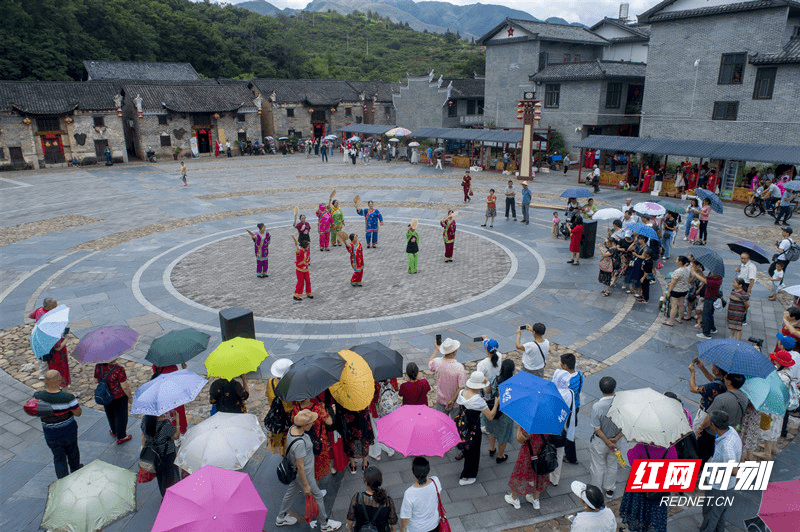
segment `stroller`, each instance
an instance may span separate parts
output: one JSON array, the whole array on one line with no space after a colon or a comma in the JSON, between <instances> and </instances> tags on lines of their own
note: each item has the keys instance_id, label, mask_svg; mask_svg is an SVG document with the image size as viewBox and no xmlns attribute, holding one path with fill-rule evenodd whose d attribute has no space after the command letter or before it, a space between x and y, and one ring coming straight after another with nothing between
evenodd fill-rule
<instances>
[{"instance_id":1,"label":"stroller","mask_svg":"<svg viewBox=\"0 0 800 532\"><path fill-rule=\"evenodd\" d=\"M556 237L557 239L560 234L564 236L565 240L569 240L571 235L570 228L570 224L575 216L580 216L580 211L577 209L569 209L565 211L564 217L560 223Z\"/></svg>"}]
</instances>

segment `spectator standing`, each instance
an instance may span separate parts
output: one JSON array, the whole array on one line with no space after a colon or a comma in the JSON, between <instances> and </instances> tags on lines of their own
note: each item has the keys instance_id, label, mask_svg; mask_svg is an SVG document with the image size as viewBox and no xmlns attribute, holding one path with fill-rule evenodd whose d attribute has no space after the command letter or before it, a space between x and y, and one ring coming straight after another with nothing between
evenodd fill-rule
<instances>
[{"instance_id":1,"label":"spectator standing","mask_svg":"<svg viewBox=\"0 0 800 532\"><path fill-rule=\"evenodd\" d=\"M438 531L440 519L438 506L441 490L441 481L435 476L429 476L430 470L430 463L425 457L419 456L413 459L412 466L412 473L415 478L414 484L405 490L400 512L400 532L431 532Z\"/></svg>"},{"instance_id":2,"label":"spectator standing","mask_svg":"<svg viewBox=\"0 0 800 532\"><path fill-rule=\"evenodd\" d=\"M565 458L566 446L570 444L574 450L575 427L577 423L577 412L576 408L577 398L576 394L569 388L569 375L564 369L559 369L554 372L553 381L570 410L567 419L565 420L566 440L564 447L559 447L557 453L557 458L558 464L556 469L550 473L549 479L551 484L555 486L560 482L562 463L572 463L577 464L577 460L570 462Z\"/></svg>"},{"instance_id":3,"label":"spectator standing","mask_svg":"<svg viewBox=\"0 0 800 532\"><path fill-rule=\"evenodd\" d=\"M540 509L539 495L546 490L549 483L549 474L539 475L532 470L531 458L540 452L545 443L545 436L537 434L529 434L517 425L516 439L521 445L517 462L512 472L509 482L510 493L505 494L504 500L516 509L521 509L519 496L524 495L526 500L531 503L534 509Z\"/></svg>"},{"instance_id":4,"label":"spectator standing","mask_svg":"<svg viewBox=\"0 0 800 532\"><path fill-rule=\"evenodd\" d=\"M670 259L671 255L671 248L676 229L677 229L677 222L676 215L671 212L667 212L663 223L661 243L664 250L664 254L663 258L666 260Z\"/></svg>"},{"instance_id":5,"label":"spectator standing","mask_svg":"<svg viewBox=\"0 0 800 532\"><path fill-rule=\"evenodd\" d=\"M536 376L544 378L544 370L550 347L550 342L542 336L546 333L546 326L540 322L533 325L522 325L516 334L516 350L523 351L522 358L523 370ZM522 330L531 331L534 338L532 342L521 343L521 334Z\"/></svg>"},{"instance_id":6,"label":"spectator standing","mask_svg":"<svg viewBox=\"0 0 800 532\"><path fill-rule=\"evenodd\" d=\"M730 333L730 338L735 338L741 341L742 331L742 326L745 320L749 306L749 295L746 289L745 281L739 278L735 278L733 284L733 288L729 296L727 312L727 322Z\"/></svg>"},{"instance_id":7,"label":"spectator standing","mask_svg":"<svg viewBox=\"0 0 800 532\"><path fill-rule=\"evenodd\" d=\"M788 224L788 219L792 211L793 206L791 202L794 192L788 189L784 189L780 198L779 205L779 210L773 225L781 225L781 219L783 216L783 223Z\"/></svg>"},{"instance_id":8,"label":"spectator standing","mask_svg":"<svg viewBox=\"0 0 800 532\"><path fill-rule=\"evenodd\" d=\"M563 174L566 175L568 171L569 167L571 160L570 162L569 154L564 155L563 166Z\"/></svg>"},{"instance_id":9,"label":"spectator standing","mask_svg":"<svg viewBox=\"0 0 800 532\"><path fill-rule=\"evenodd\" d=\"M440 345L436 345L428 363L429 368L436 375L436 400L435 409L446 413L454 419L458 411L454 406L460 389L466 384L465 367L455 359L461 342L448 338ZM444 357L436 358L437 353L441 353Z\"/></svg>"},{"instance_id":10,"label":"spectator standing","mask_svg":"<svg viewBox=\"0 0 800 532\"><path fill-rule=\"evenodd\" d=\"M292 361L285 358L281 358L272 363L270 370L273 377L268 380L265 387L265 393L268 405L271 409L276 397L275 389L282 378L292 365ZM282 454L285 447L286 433L279 433L275 434L269 431L267 447L273 454ZM288 401L281 401L281 406L288 419L293 409L293 403ZM311 150L310 140L306 147L310 154Z\"/></svg>"},{"instance_id":11,"label":"spectator standing","mask_svg":"<svg viewBox=\"0 0 800 532\"><path fill-rule=\"evenodd\" d=\"M745 381L745 376L738 374L728 373L724 379L726 391L716 396L707 410L708 415L696 430L698 438L698 453L704 462L710 459L714 451L714 441L716 437L716 432L711 426L711 415L717 411L723 411L727 416L728 424L735 429L739 426L747 408L749 400L745 394L739 390Z\"/></svg>"},{"instance_id":12,"label":"spectator standing","mask_svg":"<svg viewBox=\"0 0 800 532\"><path fill-rule=\"evenodd\" d=\"M650 500L647 493L631 492L624 492L619 510L619 515L629 532L652 532L656 531L667 532L668 507L660 503L661 497ZM676 448L672 446L667 449L657 446L639 443L627 452L628 462L632 464L635 459L678 459Z\"/></svg>"},{"instance_id":13,"label":"spectator standing","mask_svg":"<svg viewBox=\"0 0 800 532\"><path fill-rule=\"evenodd\" d=\"M508 458L505 452L506 445L508 444L513 436L514 428L514 422L510 417L499 411L493 420L485 420L486 429L489 435L490 445L489 455L493 457L495 452L497 452L496 464L505 462ZM500 372L494 380L490 382L490 397L497 401L499 397L499 385L512 377L515 371L515 364L513 360L509 359L504 359L501 365Z\"/></svg>"},{"instance_id":14,"label":"spectator standing","mask_svg":"<svg viewBox=\"0 0 800 532\"><path fill-rule=\"evenodd\" d=\"M523 217L522 222L527 225L530 223L529 216L529 211L531 199L531 192L528 186L527 181L522 181L522 215Z\"/></svg>"},{"instance_id":15,"label":"spectator standing","mask_svg":"<svg viewBox=\"0 0 800 532\"><path fill-rule=\"evenodd\" d=\"M211 386L209 392L209 402L216 407L216 412L237 413L247 413L245 401L249 398L249 393L246 378L241 376L243 384L234 379L229 380L221 378L216 380Z\"/></svg>"},{"instance_id":16,"label":"spectator standing","mask_svg":"<svg viewBox=\"0 0 800 532\"><path fill-rule=\"evenodd\" d=\"M580 249L583 233L583 220L581 216L573 216L570 226L570 239L569 250L571 253L571 259L567 261L568 264L579 265L579 257Z\"/></svg>"},{"instance_id":17,"label":"spectator standing","mask_svg":"<svg viewBox=\"0 0 800 532\"><path fill-rule=\"evenodd\" d=\"M771 301L776 301L777 297L777 291L784 286L783 283L784 272L783 271L783 263L777 262L775 265L775 267L770 279L771 283L770 288L770 294L767 298Z\"/></svg>"},{"instance_id":18,"label":"spectator standing","mask_svg":"<svg viewBox=\"0 0 800 532\"><path fill-rule=\"evenodd\" d=\"M142 437L142 447L148 446L152 448L156 455L155 468L156 478L162 498L164 497L166 489L178 482L180 478L180 473L174 463L176 456L176 448L174 443L180 436L180 423L177 428L170 422L168 413L158 416L144 415L141 423Z\"/></svg>"},{"instance_id":19,"label":"spectator standing","mask_svg":"<svg viewBox=\"0 0 800 532\"><path fill-rule=\"evenodd\" d=\"M399 390L399 394L402 399L404 405L428 405L428 392L432 389L426 378L419 378L419 369L416 363L410 361L406 367L406 373L408 380L400 385Z\"/></svg>"},{"instance_id":20,"label":"spectator standing","mask_svg":"<svg viewBox=\"0 0 800 532\"><path fill-rule=\"evenodd\" d=\"M698 338L707 339L711 339L711 334L717 332L714 321L714 312L715 310L714 303L720 296L720 290L722 279L720 276L714 273L710 273L705 277L701 271L696 270L693 275L705 284L703 296L702 323L702 331L696 335Z\"/></svg>"},{"instance_id":21,"label":"spectator standing","mask_svg":"<svg viewBox=\"0 0 800 532\"><path fill-rule=\"evenodd\" d=\"M742 450L742 443L739 436L730 424L728 415L722 411L714 411L709 415L710 421L709 427L715 435L715 442L714 451L709 463L727 464L729 462L740 462ZM705 505L702 509L703 519L699 532L723 532L726 525L725 517L728 505ZM707 495L715 500L719 497L724 497L727 491L735 485L734 474L724 480L720 479L713 483Z\"/></svg>"},{"instance_id":22,"label":"spectator standing","mask_svg":"<svg viewBox=\"0 0 800 532\"><path fill-rule=\"evenodd\" d=\"M487 420L493 420L498 412L499 401L494 401L494 406L490 409L485 399L480 395L480 391L486 388L489 384L483 373L475 370L465 384L465 388L459 391L456 403L460 406L460 416L464 416L471 438L462 444L464 463L460 477L459 484L463 486L470 485L476 482L477 475L480 463L480 449L482 441L482 433L480 425L480 415L483 414Z\"/></svg>"},{"instance_id":23,"label":"spectator standing","mask_svg":"<svg viewBox=\"0 0 800 532\"><path fill-rule=\"evenodd\" d=\"M57 307L58 304L56 299L48 297L43 299L43 305L37 308L29 314L28 318L34 319L36 323L43 315ZM37 358L37 362L39 371L39 380L45 380L45 374L48 370L49 366L47 362Z\"/></svg>"},{"instance_id":24,"label":"spectator standing","mask_svg":"<svg viewBox=\"0 0 800 532\"><path fill-rule=\"evenodd\" d=\"M673 326L675 322L682 323L682 319L684 304L684 299L690 290L689 281L690 273L689 268L690 262L687 257L682 255L677 257L676 261L678 268L672 272L671 279L667 289L667 293L670 300L670 312L669 319L663 323L668 326Z\"/></svg>"},{"instance_id":25,"label":"spectator standing","mask_svg":"<svg viewBox=\"0 0 800 532\"><path fill-rule=\"evenodd\" d=\"M561 356L561 370L566 372L568 376L568 388L573 391L575 398L574 426L578 425L578 416L581 404L580 397L582 389L584 377L582 373L576 369L576 356L572 353L566 353ZM578 464L574 441L574 437L571 441L568 437L568 442L565 447L565 457L564 462L574 464ZM558 380L563 379L563 375L556 377L557 369L553 376L553 381L558 385Z\"/></svg>"},{"instance_id":26,"label":"spectator standing","mask_svg":"<svg viewBox=\"0 0 800 532\"><path fill-rule=\"evenodd\" d=\"M509 217L509 210L511 213L511 215L514 221L516 221L516 217L515 192L513 181L509 179L505 193L505 216L507 220Z\"/></svg>"},{"instance_id":27,"label":"spectator standing","mask_svg":"<svg viewBox=\"0 0 800 532\"><path fill-rule=\"evenodd\" d=\"M496 216L496 203L497 197L494 189L490 189L489 193L486 200L487 205L485 219L484 224L480 225L484 228L491 217L491 222L490 227L493 227L493 223Z\"/></svg>"},{"instance_id":28,"label":"spectator standing","mask_svg":"<svg viewBox=\"0 0 800 532\"><path fill-rule=\"evenodd\" d=\"M593 433L589 441L590 468L592 483L597 486L601 487L607 497L612 498L616 488L616 478L619 462L615 454L618 450L617 443L622 436L621 431L607 415L615 394L616 382L612 377L606 376L600 379L599 386L602 396L592 407L591 418L591 425Z\"/></svg>"},{"instance_id":29,"label":"spectator standing","mask_svg":"<svg viewBox=\"0 0 800 532\"><path fill-rule=\"evenodd\" d=\"M696 430L705 419L707 415L707 411L716 396L723 393L727 390L725 385L724 378L728 373L712 364L710 373L704 366L700 359L695 358L692 364L688 365L690 374L689 383L690 392L699 394L701 398L698 409L693 419L693 429ZM696 369L700 369L709 382L706 384L698 386L696 383Z\"/></svg>"},{"instance_id":30,"label":"spectator standing","mask_svg":"<svg viewBox=\"0 0 800 532\"><path fill-rule=\"evenodd\" d=\"M798 395L797 384L790 372L791 368L795 366L795 362L790 353L784 349L770 354L770 359L776 368L777 374L780 378L784 386L789 390L794 387L793 393L790 392L790 397ZM762 431L762 436L764 440L764 452L757 457L763 460L773 460L775 456L778 452L777 447L777 441L782 429L783 416L778 416L770 413L771 422L769 429Z\"/></svg>"},{"instance_id":31,"label":"spectator standing","mask_svg":"<svg viewBox=\"0 0 800 532\"><path fill-rule=\"evenodd\" d=\"M332 451L329 439L328 428L333 424L333 420L319 400L316 398L306 399L294 403L292 410L292 420L301 411L306 410L318 415L312 424L312 430L320 442L320 452L315 456L314 471L314 478L318 482L327 476L331 474Z\"/></svg>"},{"instance_id":32,"label":"spectator standing","mask_svg":"<svg viewBox=\"0 0 800 532\"><path fill-rule=\"evenodd\" d=\"M777 263L781 263L783 267L784 275L789 263L786 257L785 253L791 248L793 241L791 237L793 229L787 226L782 228L782 240L776 244L776 250L779 254L770 266L768 270L770 277L772 277Z\"/></svg>"},{"instance_id":33,"label":"spectator standing","mask_svg":"<svg viewBox=\"0 0 800 532\"><path fill-rule=\"evenodd\" d=\"M592 175L592 179L591 184L592 184L594 193L599 193L600 189L599 188L599 183L601 172L597 164L595 164Z\"/></svg>"},{"instance_id":34,"label":"spectator standing","mask_svg":"<svg viewBox=\"0 0 800 532\"><path fill-rule=\"evenodd\" d=\"M580 499L585 509L583 512L577 514L573 520L570 528L570 532L616 532L617 528L616 518L612 510L606 507L600 488L594 485L588 485L579 481L573 481L571 485L572 492Z\"/></svg>"},{"instance_id":35,"label":"spectator standing","mask_svg":"<svg viewBox=\"0 0 800 532\"><path fill-rule=\"evenodd\" d=\"M125 443L131 439L132 435L126 433L128 420L128 404L132 394L125 370L121 365L117 364L116 359L106 363L95 364L94 378L98 383L104 380L107 384L113 397L112 403L103 406L110 426L110 434L117 439L117 444Z\"/></svg>"},{"instance_id":36,"label":"spectator standing","mask_svg":"<svg viewBox=\"0 0 800 532\"><path fill-rule=\"evenodd\" d=\"M34 393L33 397L50 404L54 412L53 416L42 417L41 420L45 442L52 452L56 476L60 479L81 468L80 455L78 444L78 426L74 417L82 415L82 410L75 396L61 389L62 376L55 370L50 369L45 372L45 389Z\"/></svg>"},{"instance_id":37,"label":"spectator standing","mask_svg":"<svg viewBox=\"0 0 800 532\"><path fill-rule=\"evenodd\" d=\"M377 468L371 465L364 473L364 482L366 489L355 494L351 501L347 516L347 531L360 531L365 524L370 523L375 526L378 532L395 532L398 519L394 503L382 487L382 472Z\"/></svg>"}]
</instances>

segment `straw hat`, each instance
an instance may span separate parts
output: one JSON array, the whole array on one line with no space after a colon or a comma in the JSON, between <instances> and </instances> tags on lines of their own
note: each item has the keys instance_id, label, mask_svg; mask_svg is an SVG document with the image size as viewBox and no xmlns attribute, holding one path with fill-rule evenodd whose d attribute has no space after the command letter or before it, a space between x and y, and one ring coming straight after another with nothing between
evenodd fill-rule
<instances>
[{"instance_id":1,"label":"straw hat","mask_svg":"<svg viewBox=\"0 0 800 532\"><path fill-rule=\"evenodd\" d=\"M458 350L460 346L460 342L456 340L450 338L446 338L439 348L440 353L444 355L450 354Z\"/></svg>"},{"instance_id":2,"label":"straw hat","mask_svg":"<svg viewBox=\"0 0 800 532\"><path fill-rule=\"evenodd\" d=\"M284 376L291 366L293 362L289 359L285 358L282 358L277 360L271 365L270 370L271 374L276 378L280 379Z\"/></svg>"},{"instance_id":3,"label":"straw hat","mask_svg":"<svg viewBox=\"0 0 800 532\"><path fill-rule=\"evenodd\" d=\"M487 384L487 380L484 374L479 371L474 371L470 376L465 385L467 388L474 389L483 389Z\"/></svg>"},{"instance_id":4,"label":"straw hat","mask_svg":"<svg viewBox=\"0 0 800 532\"><path fill-rule=\"evenodd\" d=\"M294 420L294 425L301 427L306 426L311 424L318 418L318 414L309 410L305 409L300 411L295 415Z\"/></svg>"}]
</instances>

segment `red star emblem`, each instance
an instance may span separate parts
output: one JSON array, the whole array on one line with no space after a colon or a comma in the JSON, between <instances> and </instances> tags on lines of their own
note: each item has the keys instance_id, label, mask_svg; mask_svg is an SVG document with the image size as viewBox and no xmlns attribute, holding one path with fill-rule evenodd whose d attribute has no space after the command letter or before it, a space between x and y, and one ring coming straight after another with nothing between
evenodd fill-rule
<instances>
[{"instance_id":1,"label":"red star emblem","mask_svg":"<svg viewBox=\"0 0 800 532\"><path fill-rule=\"evenodd\" d=\"M508 37L512 37L514 33L514 29L510 27L507 30L507 35Z\"/></svg>"}]
</instances>

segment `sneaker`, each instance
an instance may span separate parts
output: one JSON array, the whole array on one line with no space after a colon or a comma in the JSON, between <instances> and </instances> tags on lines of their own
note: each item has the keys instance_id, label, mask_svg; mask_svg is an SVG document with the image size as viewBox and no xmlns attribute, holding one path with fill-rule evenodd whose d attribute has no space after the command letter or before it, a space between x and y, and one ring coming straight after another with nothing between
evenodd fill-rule
<instances>
[{"instance_id":1,"label":"sneaker","mask_svg":"<svg viewBox=\"0 0 800 532\"><path fill-rule=\"evenodd\" d=\"M329 532L337 530L342 527L342 523L338 521L332 519L328 519L327 523L320 528L321 532Z\"/></svg>"},{"instance_id":2,"label":"sneaker","mask_svg":"<svg viewBox=\"0 0 800 532\"><path fill-rule=\"evenodd\" d=\"M325 489L321 489L320 491L323 497L327 494L327 490Z\"/></svg>"},{"instance_id":3,"label":"sneaker","mask_svg":"<svg viewBox=\"0 0 800 532\"><path fill-rule=\"evenodd\" d=\"M459 480L459 485L464 486L470 485L475 483L476 482L476 478L463 478Z\"/></svg>"},{"instance_id":4,"label":"sneaker","mask_svg":"<svg viewBox=\"0 0 800 532\"><path fill-rule=\"evenodd\" d=\"M513 495L509 494L505 494L504 499L507 503L511 505L517 510L521 509L521 505L519 499L513 497Z\"/></svg>"},{"instance_id":5,"label":"sneaker","mask_svg":"<svg viewBox=\"0 0 800 532\"><path fill-rule=\"evenodd\" d=\"M741 324L744 326L748 325L748 321L747 323L746 321Z\"/></svg>"},{"instance_id":6,"label":"sneaker","mask_svg":"<svg viewBox=\"0 0 800 532\"><path fill-rule=\"evenodd\" d=\"M709 332L712 334L716 334L718 331L715 329L713 329Z\"/></svg>"},{"instance_id":7,"label":"sneaker","mask_svg":"<svg viewBox=\"0 0 800 532\"><path fill-rule=\"evenodd\" d=\"M276 520L276 526L290 526L296 524L298 520L294 516L286 514L283 518L279 517Z\"/></svg>"},{"instance_id":8,"label":"sneaker","mask_svg":"<svg viewBox=\"0 0 800 532\"><path fill-rule=\"evenodd\" d=\"M605 493L606 497L610 499L611 497L612 499L614 495L614 491L612 490L607 490Z\"/></svg>"},{"instance_id":9,"label":"sneaker","mask_svg":"<svg viewBox=\"0 0 800 532\"><path fill-rule=\"evenodd\" d=\"M351 464L349 467L351 474L355 475L357 473L357 469L356 466Z\"/></svg>"},{"instance_id":10,"label":"sneaker","mask_svg":"<svg viewBox=\"0 0 800 532\"><path fill-rule=\"evenodd\" d=\"M703 333L701 332L696 335L696 337L707 340L711 339L711 336L707 336Z\"/></svg>"},{"instance_id":11,"label":"sneaker","mask_svg":"<svg viewBox=\"0 0 800 532\"><path fill-rule=\"evenodd\" d=\"M527 494L526 496L526 500L532 504L534 509L540 509L540 503L538 498L534 498L532 494Z\"/></svg>"}]
</instances>

